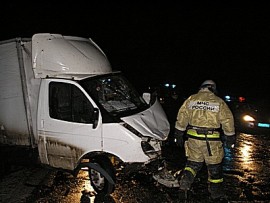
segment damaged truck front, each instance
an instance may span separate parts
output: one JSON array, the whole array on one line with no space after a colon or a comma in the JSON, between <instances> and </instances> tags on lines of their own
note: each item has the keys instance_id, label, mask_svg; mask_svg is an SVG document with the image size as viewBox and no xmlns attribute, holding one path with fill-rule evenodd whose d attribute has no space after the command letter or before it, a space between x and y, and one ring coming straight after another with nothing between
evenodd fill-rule
<instances>
[{"instance_id":1,"label":"damaged truck front","mask_svg":"<svg viewBox=\"0 0 270 203\"><path fill-rule=\"evenodd\" d=\"M166 140L170 130L167 118L160 104L156 101L152 104L143 99L123 75L117 71L113 71L105 54L91 39L42 33L34 35L31 39L17 38L0 42L0 143L7 145L17 145L37 148L41 164L69 171L76 175L79 170L87 168L93 188L99 193L112 193L114 189L116 163L121 163L127 168L134 166L138 168L144 167L160 158L162 141Z\"/></svg>"}]
</instances>

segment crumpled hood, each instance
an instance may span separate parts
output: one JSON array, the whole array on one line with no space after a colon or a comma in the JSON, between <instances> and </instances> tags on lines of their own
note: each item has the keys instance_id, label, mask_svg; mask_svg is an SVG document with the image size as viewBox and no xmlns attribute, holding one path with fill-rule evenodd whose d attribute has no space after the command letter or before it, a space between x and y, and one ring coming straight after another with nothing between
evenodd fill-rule
<instances>
[{"instance_id":1,"label":"crumpled hood","mask_svg":"<svg viewBox=\"0 0 270 203\"><path fill-rule=\"evenodd\" d=\"M148 109L144 111L134 115L120 118L122 119L122 120L131 126L143 135L153 137L160 140L164 140L167 139L170 129L170 125L168 121L167 117L162 107L158 101L156 99L156 102Z\"/></svg>"}]
</instances>

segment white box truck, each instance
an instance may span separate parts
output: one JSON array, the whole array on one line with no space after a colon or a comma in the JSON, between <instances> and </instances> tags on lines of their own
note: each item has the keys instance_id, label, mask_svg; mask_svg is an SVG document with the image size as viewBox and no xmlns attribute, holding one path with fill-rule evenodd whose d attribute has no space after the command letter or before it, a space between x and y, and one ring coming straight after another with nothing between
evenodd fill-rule
<instances>
[{"instance_id":1,"label":"white box truck","mask_svg":"<svg viewBox=\"0 0 270 203\"><path fill-rule=\"evenodd\" d=\"M105 54L91 39L69 36L63 36L59 34L42 33L34 35L30 38L16 38L0 42L0 145L13 145L30 147L37 150L40 163L52 167L72 172L76 176L79 170L87 168L93 188L99 193L112 193L115 185L115 170L116 164L121 164L124 169L142 169L149 166L161 157L161 143L168 138L170 127L166 115L157 100L151 104L142 97L119 71L113 71Z\"/></svg>"}]
</instances>

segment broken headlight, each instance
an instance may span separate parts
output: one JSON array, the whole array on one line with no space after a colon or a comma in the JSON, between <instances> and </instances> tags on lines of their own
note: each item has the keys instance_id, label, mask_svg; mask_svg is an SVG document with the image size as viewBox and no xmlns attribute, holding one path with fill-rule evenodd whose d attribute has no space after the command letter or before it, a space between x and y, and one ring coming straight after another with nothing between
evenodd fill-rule
<instances>
[{"instance_id":1,"label":"broken headlight","mask_svg":"<svg viewBox=\"0 0 270 203\"><path fill-rule=\"evenodd\" d=\"M123 126L134 134L141 138L141 145L143 152L151 158L153 158L157 156L157 155L161 153L161 147L160 143L162 143L158 140L147 136L144 136L134 128L128 124L127 123L123 123Z\"/></svg>"}]
</instances>

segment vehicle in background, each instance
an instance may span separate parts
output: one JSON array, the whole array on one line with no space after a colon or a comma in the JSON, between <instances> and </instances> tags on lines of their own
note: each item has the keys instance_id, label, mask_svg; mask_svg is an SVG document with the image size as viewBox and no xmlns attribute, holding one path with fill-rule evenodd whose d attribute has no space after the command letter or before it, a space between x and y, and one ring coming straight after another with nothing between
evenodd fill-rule
<instances>
[{"instance_id":1,"label":"vehicle in background","mask_svg":"<svg viewBox=\"0 0 270 203\"><path fill-rule=\"evenodd\" d=\"M268 100L266 99L247 99L244 97L235 97L225 96L225 100L232 111L233 115L234 115L235 123L236 130L242 132L252 134L259 134L267 132L270 132L270 104Z\"/></svg>"},{"instance_id":2,"label":"vehicle in background","mask_svg":"<svg viewBox=\"0 0 270 203\"><path fill-rule=\"evenodd\" d=\"M119 71L113 71L109 62L103 51L90 39L56 34L43 33L34 35L30 38L16 38L0 42L0 143L5 145L30 147L37 150L40 163L52 167L68 171L76 176L80 170L88 170L92 186L99 193L112 193L114 189L116 172L116 166L121 166L123 173L144 169L158 163L161 157L161 145L167 138L170 130L170 126L165 113L158 101L149 102L149 93L142 97Z\"/></svg>"}]
</instances>

